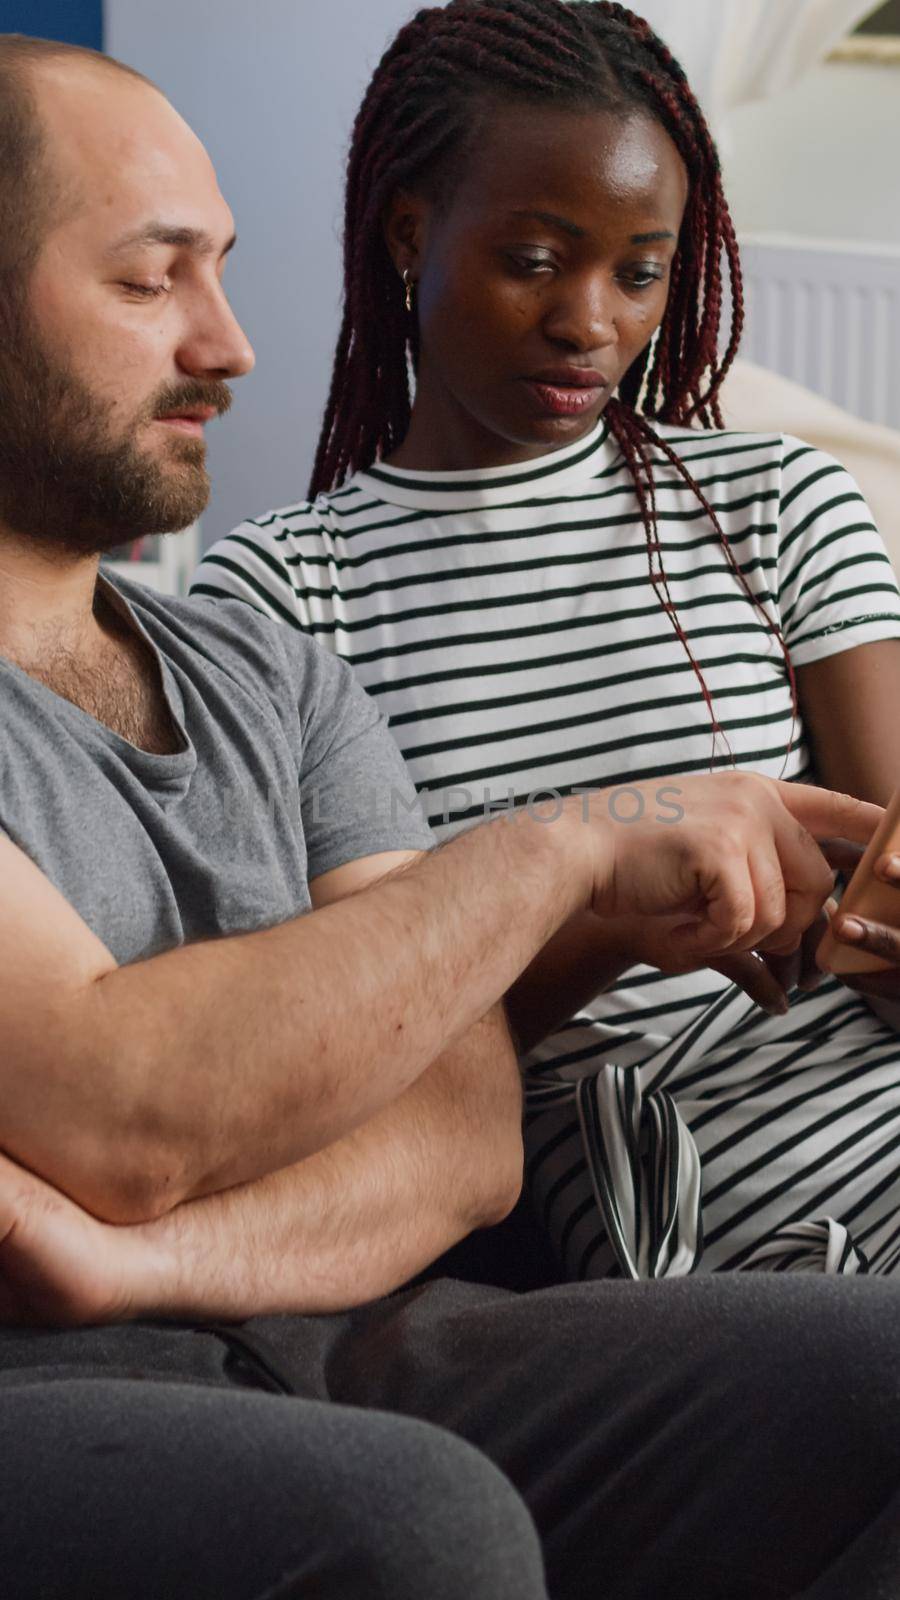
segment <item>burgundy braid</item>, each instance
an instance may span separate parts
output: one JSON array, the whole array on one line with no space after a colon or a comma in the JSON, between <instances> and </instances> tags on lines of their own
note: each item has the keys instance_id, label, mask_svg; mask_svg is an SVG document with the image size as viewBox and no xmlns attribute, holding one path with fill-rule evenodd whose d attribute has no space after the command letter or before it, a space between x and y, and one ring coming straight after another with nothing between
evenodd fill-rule
<instances>
[{"instance_id":1,"label":"burgundy braid","mask_svg":"<svg viewBox=\"0 0 900 1600\"><path fill-rule=\"evenodd\" d=\"M788 670L795 726L798 706L795 674L783 635L749 585L714 510L683 461L652 425L655 420L678 426L724 427L719 394L740 342L745 315L739 252L714 140L680 65L644 19L611 0L454 0L421 10L399 33L375 71L356 121L348 166L344 240L345 306L327 407L310 487L312 498L396 450L406 435L411 417L410 368L418 365L418 319L406 311L404 291L385 244L381 221L394 192L415 182L439 184L451 164L464 158L478 104L511 97L580 109L647 111L668 131L688 171L689 193L678 250L673 263L667 309L656 337L625 375L606 409L607 421L633 480L646 536L651 582L698 680L717 737L731 750L671 596L658 530L654 469L656 451L672 466L705 510L742 590L778 640ZM718 352L725 291L723 257L729 274L731 323L724 355Z\"/></svg>"}]
</instances>

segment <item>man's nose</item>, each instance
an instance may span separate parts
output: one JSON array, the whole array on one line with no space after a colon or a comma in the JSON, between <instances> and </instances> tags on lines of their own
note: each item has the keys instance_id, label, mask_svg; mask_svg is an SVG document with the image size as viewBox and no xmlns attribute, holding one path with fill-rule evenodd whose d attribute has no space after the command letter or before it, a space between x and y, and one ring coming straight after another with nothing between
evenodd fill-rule
<instances>
[{"instance_id":1,"label":"man's nose","mask_svg":"<svg viewBox=\"0 0 900 1600\"><path fill-rule=\"evenodd\" d=\"M225 379L248 375L255 366L255 354L221 287L217 285L197 306L183 337L178 358L182 369L193 374Z\"/></svg>"}]
</instances>

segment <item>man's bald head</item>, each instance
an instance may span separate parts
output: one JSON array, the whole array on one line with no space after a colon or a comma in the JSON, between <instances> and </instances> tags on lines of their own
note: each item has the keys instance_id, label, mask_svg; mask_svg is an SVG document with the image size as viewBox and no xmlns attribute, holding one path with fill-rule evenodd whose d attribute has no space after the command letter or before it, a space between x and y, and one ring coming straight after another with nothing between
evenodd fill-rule
<instances>
[{"instance_id":1,"label":"man's bald head","mask_svg":"<svg viewBox=\"0 0 900 1600\"><path fill-rule=\"evenodd\" d=\"M231 403L226 380L252 370L253 353L229 306L221 281L234 236L234 222L204 146L163 94L140 75L96 53L0 34L0 533L60 553L91 556L146 533L180 530L197 517L208 499L204 426Z\"/></svg>"},{"instance_id":2,"label":"man's bald head","mask_svg":"<svg viewBox=\"0 0 900 1600\"><path fill-rule=\"evenodd\" d=\"M42 82L59 66L129 77L155 88L142 74L98 52L60 42L12 34L0 34L0 298L8 303L20 299L47 230L58 215L72 204L73 196L67 193L55 166L51 144L40 108Z\"/></svg>"}]
</instances>

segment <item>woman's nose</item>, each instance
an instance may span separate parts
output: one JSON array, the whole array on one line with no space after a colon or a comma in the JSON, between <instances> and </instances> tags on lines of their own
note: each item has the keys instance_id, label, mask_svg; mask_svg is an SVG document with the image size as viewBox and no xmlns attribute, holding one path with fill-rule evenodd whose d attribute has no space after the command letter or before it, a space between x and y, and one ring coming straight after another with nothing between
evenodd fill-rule
<instances>
[{"instance_id":1,"label":"woman's nose","mask_svg":"<svg viewBox=\"0 0 900 1600\"><path fill-rule=\"evenodd\" d=\"M561 294L545 321L545 331L550 338L582 353L608 347L617 341L617 332L609 295L597 283Z\"/></svg>"}]
</instances>

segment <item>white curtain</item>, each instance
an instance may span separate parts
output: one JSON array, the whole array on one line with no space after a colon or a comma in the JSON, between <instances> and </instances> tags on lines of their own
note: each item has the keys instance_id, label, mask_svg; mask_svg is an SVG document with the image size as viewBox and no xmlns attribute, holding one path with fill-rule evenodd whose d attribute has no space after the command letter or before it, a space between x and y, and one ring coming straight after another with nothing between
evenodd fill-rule
<instances>
[{"instance_id":1,"label":"white curtain","mask_svg":"<svg viewBox=\"0 0 900 1600\"><path fill-rule=\"evenodd\" d=\"M741 104L769 98L789 86L823 58L860 21L878 9L878 0L632 0L632 8L646 18L681 62L716 133L720 136L729 113Z\"/></svg>"}]
</instances>

